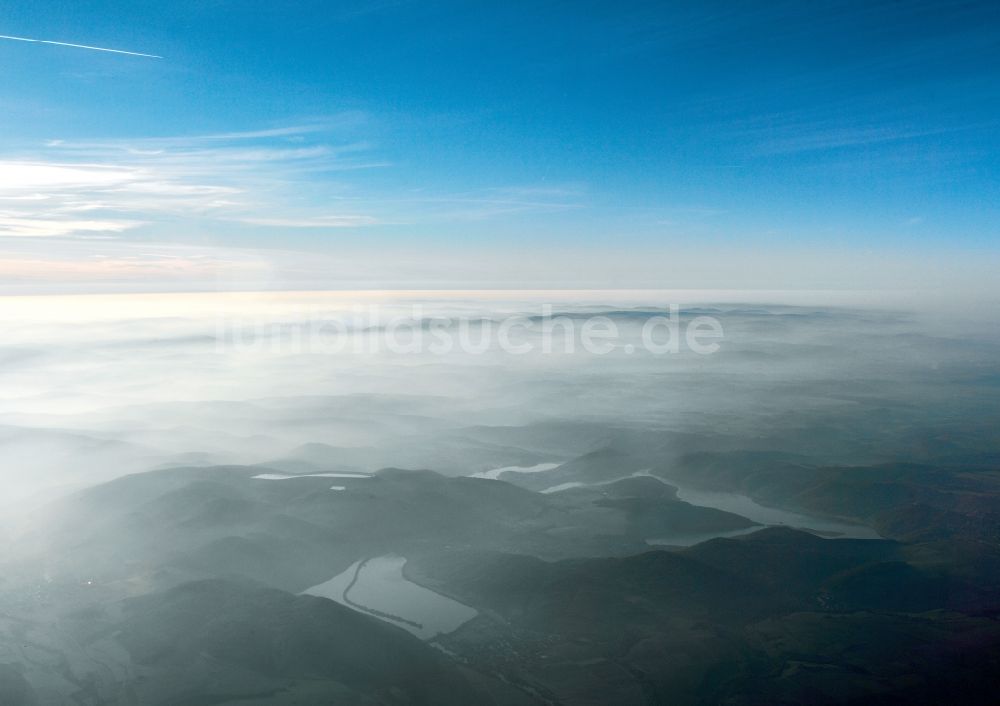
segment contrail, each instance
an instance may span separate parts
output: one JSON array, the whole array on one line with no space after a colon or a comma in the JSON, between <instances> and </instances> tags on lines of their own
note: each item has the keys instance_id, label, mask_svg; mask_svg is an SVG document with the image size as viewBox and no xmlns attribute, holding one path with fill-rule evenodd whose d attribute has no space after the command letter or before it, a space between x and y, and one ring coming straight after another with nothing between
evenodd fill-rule
<instances>
[{"instance_id":1,"label":"contrail","mask_svg":"<svg viewBox=\"0 0 1000 706\"><path fill-rule=\"evenodd\" d=\"M0 39L37 43L85 49L120 54L152 58L162 59L162 56L136 52L71 43L47 40L35 39L12 36L0 35Z\"/></svg>"}]
</instances>

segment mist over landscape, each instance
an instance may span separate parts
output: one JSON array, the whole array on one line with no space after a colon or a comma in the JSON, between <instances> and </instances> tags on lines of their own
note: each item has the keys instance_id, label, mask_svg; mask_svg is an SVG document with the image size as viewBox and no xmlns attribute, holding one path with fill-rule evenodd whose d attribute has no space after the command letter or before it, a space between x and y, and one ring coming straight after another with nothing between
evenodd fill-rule
<instances>
[{"instance_id":1,"label":"mist over landscape","mask_svg":"<svg viewBox=\"0 0 1000 706\"><path fill-rule=\"evenodd\" d=\"M4 703L703 703L838 703L850 697L932 703L956 687L985 702L999 633L991 616L1000 566L996 512L1000 360L995 330L943 324L939 315L867 305L836 306L704 301L675 305L679 331L697 317L712 317L724 333L712 354L668 346L669 292L554 293L380 293L240 294L34 298L28 319L23 306L5 310L1 454L6 545L0 590ZM618 333L595 353L581 349L581 324L598 316ZM448 351L413 346L433 320L456 344ZM521 335L503 339L482 335L489 326L515 319ZM641 330L658 316L661 327L647 350ZM503 343L534 349L512 354Z\"/></svg>"},{"instance_id":2,"label":"mist over landscape","mask_svg":"<svg viewBox=\"0 0 1000 706\"><path fill-rule=\"evenodd\" d=\"M621 438L622 443L662 445L653 435L674 433L677 454L730 444L806 455L821 463L937 460L953 454L992 453L995 401L983 385L995 372L997 334L977 326L943 322L940 314L883 310L874 306L828 307L734 303L673 304L682 323L707 314L720 323L718 351L696 354L680 341L675 351L670 345L668 293L607 293L612 303L560 301L552 295L470 292L393 294L145 295L145 299L58 297L35 299L31 320L16 320L9 307L4 347L4 468L28 468L4 480L13 501L72 486L74 472L82 484L179 462L202 465L287 463L326 453L339 466L369 473L388 466L427 467L453 477L505 466L563 461ZM579 430L560 443L553 440L493 442L488 428L560 427ZM589 353L579 340L585 322L600 315L618 334ZM438 322L449 337L447 350L428 335L427 322ZM505 340L515 350L505 350L494 331L505 319L517 323ZM651 335L656 351L643 346L642 325L663 318Z\"/></svg>"}]
</instances>

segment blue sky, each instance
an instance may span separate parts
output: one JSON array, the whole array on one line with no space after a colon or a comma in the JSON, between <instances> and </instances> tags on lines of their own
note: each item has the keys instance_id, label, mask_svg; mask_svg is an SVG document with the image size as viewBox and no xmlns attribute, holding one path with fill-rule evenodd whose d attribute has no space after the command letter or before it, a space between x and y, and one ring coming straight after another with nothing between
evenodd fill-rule
<instances>
[{"instance_id":1,"label":"blue sky","mask_svg":"<svg viewBox=\"0 0 1000 706\"><path fill-rule=\"evenodd\" d=\"M404 280L448 284L461 258L519 257L533 276L509 278L515 264L499 268L490 283L577 282L551 262L547 271L531 261L555 252L585 252L597 260L667 253L747 253L825 257L824 252L993 256L1000 248L1000 4L989 2L518 2L181 0L169 3L113 0L35 1L3 9L0 34L77 43L162 55L153 59L41 44L0 40L0 273L9 279L212 278L220 267L266 268L286 286L326 279L335 287L347 268L373 268L392 253L410 264ZM683 282L725 287L713 264ZM324 275L308 263L340 259L339 275ZM433 257L460 257L436 275ZM618 271L595 284L631 284ZM634 284L660 285L650 272ZM376 284L392 284L387 269Z\"/></svg>"}]
</instances>

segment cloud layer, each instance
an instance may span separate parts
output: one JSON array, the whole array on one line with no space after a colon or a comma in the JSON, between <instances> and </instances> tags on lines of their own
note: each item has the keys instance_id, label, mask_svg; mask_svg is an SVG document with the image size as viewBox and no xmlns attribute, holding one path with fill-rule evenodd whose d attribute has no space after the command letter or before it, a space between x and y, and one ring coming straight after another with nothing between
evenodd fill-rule
<instances>
[{"instance_id":1,"label":"cloud layer","mask_svg":"<svg viewBox=\"0 0 1000 706\"><path fill-rule=\"evenodd\" d=\"M110 237L149 224L172 220L258 223L283 227L359 227L377 222L371 215L305 201L296 191L307 183L312 189L325 182L315 175L382 166L364 144L338 142L337 125L332 122L256 131L198 136L86 142L51 141L28 157L0 161L0 236L38 237L103 234ZM337 185L326 182L330 204Z\"/></svg>"}]
</instances>

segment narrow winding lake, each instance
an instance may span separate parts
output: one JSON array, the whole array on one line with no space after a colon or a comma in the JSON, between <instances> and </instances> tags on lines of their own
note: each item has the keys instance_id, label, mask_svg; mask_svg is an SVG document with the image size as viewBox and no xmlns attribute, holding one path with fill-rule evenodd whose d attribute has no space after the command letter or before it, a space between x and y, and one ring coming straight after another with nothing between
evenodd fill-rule
<instances>
[{"instance_id":1,"label":"narrow winding lake","mask_svg":"<svg viewBox=\"0 0 1000 706\"><path fill-rule=\"evenodd\" d=\"M677 499L699 506L715 508L736 514L763 525L781 525L812 532L823 536L859 539L879 539L880 535L869 527L833 519L797 513L761 505L745 495L733 493L696 490L679 486L673 481L666 481L678 487Z\"/></svg>"},{"instance_id":2,"label":"narrow winding lake","mask_svg":"<svg viewBox=\"0 0 1000 706\"><path fill-rule=\"evenodd\" d=\"M706 533L674 535L648 539L647 544L661 546L689 546L715 538L741 536L758 530L765 526L785 526L810 532L825 537L859 539L881 539L880 535L870 527L836 519L804 514L761 505L749 497L738 493L697 490L679 485L675 480L663 479L668 483L678 488L677 498L692 505L726 511L746 518L760 525L744 529ZM567 482L542 490L544 495L579 487L597 487L621 480L599 483ZM649 475L648 471L641 471L626 477Z\"/></svg>"}]
</instances>

